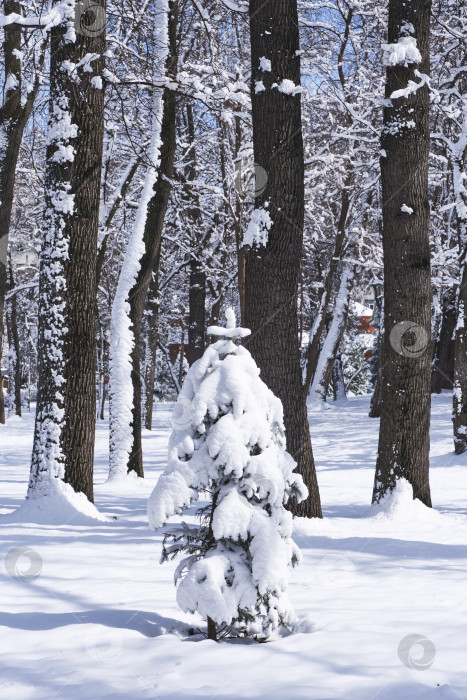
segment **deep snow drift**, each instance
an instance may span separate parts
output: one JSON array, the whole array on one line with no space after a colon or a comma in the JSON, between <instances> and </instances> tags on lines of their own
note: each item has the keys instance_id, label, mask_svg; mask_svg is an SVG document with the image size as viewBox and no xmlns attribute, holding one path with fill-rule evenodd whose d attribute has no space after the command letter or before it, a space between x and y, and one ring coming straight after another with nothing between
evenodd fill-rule
<instances>
[{"instance_id":1,"label":"deep snow drift","mask_svg":"<svg viewBox=\"0 0 467 700\"><path fill-rule=\"evenodd\" d=\"M145 503L165 465L171 405L158 405L154 415L154 430L143 435L146 478L108 484L107 424L98 426L96 457L96 506L106 521L69 520L66 525L34 524L1 515L0 700L101 700L136 700L163 698L226 698L394 700L467 699L467 457L453 455L449 394L433 400L431 488L435 508L431 511L411 500L408 486L402 484L396 497L374 509L369 507L374 473L378 421L367 418L368 398L359 398L310 416L325 520L296 522L294 537L303 554L303 563L292 572L289 597L302 622L296 633L267 644L206 641L198 632L200 618L180 612L172 579L173 567L160 565L161 535L155 536L147 524ZM22 504L26 492L34 417L30 414L0 426L0 513L9 514Z\"/></svg>"}]
</instances>

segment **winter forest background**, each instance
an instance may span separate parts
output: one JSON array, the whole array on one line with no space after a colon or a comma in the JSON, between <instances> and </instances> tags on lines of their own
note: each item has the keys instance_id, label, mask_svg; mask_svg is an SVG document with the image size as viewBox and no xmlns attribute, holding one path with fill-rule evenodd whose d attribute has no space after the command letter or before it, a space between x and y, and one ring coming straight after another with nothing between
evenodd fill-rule
<instances>
[{"instance_id":1,"label":"winter forest background","mask_svg":"<svg viewBox=\"0 0 467 700\"><path fill-rule=\"evenodd\" d=\"M2 92L0 102L0 461L3 582L1 699L196 697L347 698L467 698L465 577L467 573L467 327L464 320L467 297L467 6L464 0L312 0L54 0L4 0L0 18Z\"/></svg>"}]
</instances>

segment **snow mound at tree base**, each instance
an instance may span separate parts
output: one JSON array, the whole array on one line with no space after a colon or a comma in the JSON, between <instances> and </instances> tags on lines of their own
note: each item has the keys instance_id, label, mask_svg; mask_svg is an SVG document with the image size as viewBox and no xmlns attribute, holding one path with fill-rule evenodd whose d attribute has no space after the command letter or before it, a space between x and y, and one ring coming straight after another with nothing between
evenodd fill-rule
<instances>
[{"instance_id":1,"label":"snow mound at tree base","mask_svg":"<svg viewBox=\"0 0 467 700\"><path fill-rule=\"evenodd\" d=\"M413 486L405 479L399 479L393 491L387 493L378 504L373 504L370 509L368 515L379 520L400 522L409 520L412 521L431 522L438 519L440 515L437 511L424 505L419 499L413 497Z\"/></svg>"},{"instance_id":2,"label":"snow mound at tree base","mask_svg":"<svg viewBox=\"0 0 467 700\"><path fill-rule=\"evenodd\" d=\"M135 471L125 472L126 473L116 472L110 474L105 482L106 486L112 487L113 490L114 486L116 490L121 489L127 489L129 483L134 484L139 483L145 485L146 483L145 479L138 476Z\"/></svg>"},{"instance_id":3,"label":"snow mound at tree base","mask_svg":"<svg viewBox=\"0 0 467 700\"><path fill-rule=\"evenodd\" d=\"M52 525L62 525L66 524L81 525L88 525L98 522L106 522L107 520L86 497L84 493L76 493L70 485L59 480L55 479L46 493L42 492L28 498L16 511L1 517L2 522L29 523Z\"/></svg>"}]
</instances>

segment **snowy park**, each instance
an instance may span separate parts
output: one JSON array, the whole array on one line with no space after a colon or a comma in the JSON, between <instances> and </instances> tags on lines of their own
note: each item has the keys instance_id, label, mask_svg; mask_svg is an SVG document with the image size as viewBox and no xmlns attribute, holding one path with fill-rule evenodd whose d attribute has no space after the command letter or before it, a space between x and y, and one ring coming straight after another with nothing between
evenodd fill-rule
<instances>
[{"instance_id":1,"label":"snowy park","mask_svg":"<svg viewBox=\"0 0 467 700\"><path fill-rule=\"evenodd\" d=\"M0 7L0 700L467 700L467 0L2 0Z\"/></svg>"},{"instance_id":2,"label":"snowy park","mask_svg":"<svg viewBox=\"0 0 467 700\"><path fill-rule=\"evenodd\" d=\"M80 700L84 697L129 700L164 698L240 698L390 700L464 700L467 696L465 579L467 575L467 521L466 456L456 457L451 447L449 408L451 397L446 393L433 400L431 467L434 507L431 511L402 490L384 507L370 508L379 421L368 418L368 397L356 397L343 406L310 415L324 515L323 520L296 519L293 536L304 558L293 571L288 595L298 618L294 632L264 644L230 639L218 644L199 634L204 622L199 615L183 614L176 603L173 562L159 563L163 534L153 534L147 523L147 501L166 462L172 405L157 404L152 432L144 430L143 443L147 472L146 479L130 479L121 487L107 483L108 425L99 424L96 445L96 507L104 520L100 522L76 516L60 526L50 524L51 513L35 525L1 515L2 561L12 548L32 549L38 559L18 558L15 571L2 572L0 697L10 700ZM20 419L12 418L1 429L3 487L2 514L10 513L24 502L33 427L32 413ZM412 644L398 653L400 642L412 634L430 642L427 646Z\"/></svg>"}]
</instances>

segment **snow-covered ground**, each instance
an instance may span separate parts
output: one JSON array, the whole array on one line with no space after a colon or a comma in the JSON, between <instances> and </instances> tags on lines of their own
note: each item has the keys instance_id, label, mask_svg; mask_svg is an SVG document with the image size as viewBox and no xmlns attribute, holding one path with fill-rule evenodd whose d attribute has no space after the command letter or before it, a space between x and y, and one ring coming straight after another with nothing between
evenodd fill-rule
<instances>
[{"instance_id":1,"label":"snow-covered ground","mask_svg":"<svg viewBox=\"0 0 467 700\"><path fill-rule=\"evenodd\" d=\"M403 493L390 512L369 513L379 422L368 418L368 398L359 396L343 406L309 415L325 519L321 521L298 521L294 537L304 553L302 566L294 570L289 593L297 613L303 618L302 631L267 644L207 641L196 632L201 620L182 613L176 605L173 581L174 563L158 564L162 541L147 526L146 501L164 464L169 428L170 405L156 406L153 432L144 431L143 443L146 480L129 479L124 486L105 483L108 465L108 425L97 426L95 505L108 521L84 525L71 521L61 527L23 523L0 516L1 593L0 598L0 700L138 700L164 698L236 699L241 698L333 700L337 699L368 700L467 699L467 458L453 455L450 419L450 396L445 394L433 400L431 488L435 508L431 511L406 500ZM0 513L8 514L21 504L26 493L34 416L30 414L0 426Z\"/></svg>"}]
</instances>

